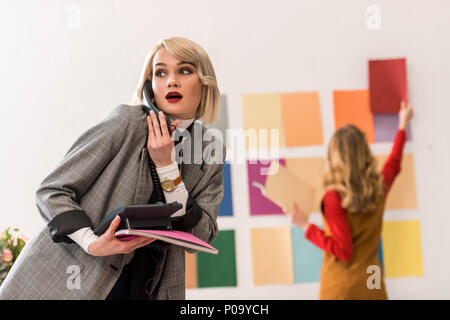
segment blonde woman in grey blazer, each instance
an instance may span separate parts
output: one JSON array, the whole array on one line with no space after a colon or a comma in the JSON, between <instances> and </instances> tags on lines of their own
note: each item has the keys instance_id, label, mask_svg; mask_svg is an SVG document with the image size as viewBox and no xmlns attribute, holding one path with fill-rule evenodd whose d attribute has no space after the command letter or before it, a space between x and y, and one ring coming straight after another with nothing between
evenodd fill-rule
<instances>
[{"instance_id":1,"label":"blonde woman in grey blazer","mask_svg":"<svg viewBox=\"0 0 450 320\"><path fill-rule=\"evenodd\" d=\"M185 248L142 237L127 241L121 241L113 236L120 223L120 219L113 221L105 233L97 235L92 232L106 214L121 206L153 203L155 199L154 184L150 170L153 161L160 181L175 181L175 189L163 191L166 202L179 201L184 207L174 214L173 224L176 228L190 232L204 241L211 242L218 234L217 216L223 193L222 169L225 158L225 149L221 140L209 137L205 128L197 119L212 123L217 116L219 95L214 69L206 52L197 44L185 38L162 39L147 57L132 103L119 105L102 121L82 134L72 146L56 169L47 176L36 191L36 202L39 212L46 224L38 234L28 241L0 288L0 299L185 299ZM156 104L165 114L145 114L142 102L142 90L146 80L150 79ZM170 134L164 118L169 117L179 129ZM173 138L177 133L184 137L176 146Z\"/></svg>"}]
</instances>

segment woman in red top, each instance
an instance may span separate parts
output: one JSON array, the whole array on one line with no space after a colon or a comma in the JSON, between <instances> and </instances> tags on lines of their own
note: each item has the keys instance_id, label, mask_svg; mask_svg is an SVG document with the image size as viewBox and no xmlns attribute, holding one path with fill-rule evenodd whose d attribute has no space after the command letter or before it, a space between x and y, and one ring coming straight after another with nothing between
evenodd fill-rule
<instances>
[{"instance_id":1,"label":"woman in red top","mask_svg":"<svg viewBox=\"0 0 450 320\"><path fill-rule=\"evenodd\" d=\"M322 201L322 208L324 231L309 222L307 216L295 205L295 212L289 214L293 224L305 230L305 238L313 243L324 251L324 257L321 273L320 299L387 299L386 291L378 257L378 249L386 198L394 180L400 171L403 148L406 141L406 127L412 116L412 107L402 102L399 113L399 127L391 153L383 167L381 174L377 171L377 163L368 146L365 135L353 125L348 125L337 130L332 137L329 144L324 179L324 184L326 192ZM370 273L379 270L379 278L374 281Z\"/></svg>"}]
</instances>

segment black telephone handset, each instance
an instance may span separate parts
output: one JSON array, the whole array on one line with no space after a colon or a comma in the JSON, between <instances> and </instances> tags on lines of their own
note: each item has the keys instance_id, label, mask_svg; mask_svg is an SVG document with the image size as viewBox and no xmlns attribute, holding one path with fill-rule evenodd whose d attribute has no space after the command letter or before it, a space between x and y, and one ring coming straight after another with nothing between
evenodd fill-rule
<instances>
[{"instance_id":1,"label":"black telephone handset","mask_svg":"<svg viewBox=\"0 0 450 320\"><path fill-rule=\"evenodd\" d=\"M142 94L142 101L144 105L142 108L146 115L150 117L150 110L154 111L159 124L160 124L159 114L160 110L156 107L156 103L152 103L152 99L154 99L154 93L152 87L151 80L146 80L143 87ZM155 165L152 159L150 159L150 171L152 179L154 186L154 199L157 201L161 201L165 202L163 193L158 174L157 173ZM166 115L166 122L169 132L173 131L174 127L172 123Z\"/></svg>"},{"instance_id":2,"label":"black telephone handset","mask_svg":"<svg viewBox=\"0 0 450 320\"><path fill-rule=\"evenodd\" d=\"M143 87L142 96L142 101L144 105L143 110L149 117L150 115L150 110L154 110L158 123L160 123L159 116L160 109L156 108L156 103L152 103L152 99L154 99L154 95L151 82L150 80L146 80ZM165 115L167 127L169 131L169 133L172 133L175 129L175 127L170 119Z\"/></svg>"},{"instance_id":3,"label":"black telephone handset","mask_svg":"<svg viewBox=\"0 0 450 320\"><path fill-rule=\"evenodd\" d=\"M142 101L144 105L142 110L148 115L150 115L150 110L154 111L157 117L159 123L160 123L158 114L160 110L156 107L156 103L151 103L154 96L152 85L150 80L146 80L143 87L142 97ZM150 159L150 171L154 187L153 192L149 201L152 202L166 202L162 189L156 167L152 159ZM187 231L187 228L184 230L186 222L185 223L186 213L184 216L171 218L174 226L178 226L177 228L180 230ZM168 248L168 244L160 241L155 241L148 245L148 246L153 248L157 250L165 250ZM170 133L174 131L175 127L166 115L166 118L167 127Z\"/></svg>"}]
</instances>

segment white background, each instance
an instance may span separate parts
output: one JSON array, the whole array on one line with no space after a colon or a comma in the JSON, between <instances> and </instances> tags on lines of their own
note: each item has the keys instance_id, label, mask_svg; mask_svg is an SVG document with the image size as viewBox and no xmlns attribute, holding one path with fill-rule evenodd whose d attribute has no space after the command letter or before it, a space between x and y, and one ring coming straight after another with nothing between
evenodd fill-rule
<instances>
[{"instance_id":1,"label":"white background","mask_svg":"<svg viewBox=\"0 0 450 320\"><path fill-rule=\"evenodd\" d=\"M0 6L0 198L1 202L0 227L17 226L30 238L44 225L34 204L35 191L42 180L55 168L73 142L87 129L101 120L119 103L129 103L137 82L146 54L162 37L185 36L197 42L207 50L214 64L221 92L227 96L230 128L242 128L241 93L319 91L325 146L281 150L281 156L325 156L325 147L333 131L332 89L367 89L367 59L372 58L407 57L410 96L415 113L412 129L413 141L407 144L406 151L414 154L418 206L417 210L386 212L386 220L420 219L425 277L386 279L388 294L391 299L450 299L450 235L448 228L450 217L446 201L450 194L450 150L448 122L450 118L449 62L450 52L450 3L446 1L296 1L292 0L262 1L119 1L100 0L92 1L1 1ZM234 218L218 218L221 229L235 229L238 287L188 290L186 298L205 299L317 299L319 283L253 287L250 241L250 227L289 225L285 217L249 217L246 166L232 165ZM372 16L365 11L371 5L377 5L381 12L380 29L368 29L366 22ZM374 153L388 153L391 144L379 144L373 147ZM312 221L321 222L316 213Z\"/></svg>"}]
</instances>

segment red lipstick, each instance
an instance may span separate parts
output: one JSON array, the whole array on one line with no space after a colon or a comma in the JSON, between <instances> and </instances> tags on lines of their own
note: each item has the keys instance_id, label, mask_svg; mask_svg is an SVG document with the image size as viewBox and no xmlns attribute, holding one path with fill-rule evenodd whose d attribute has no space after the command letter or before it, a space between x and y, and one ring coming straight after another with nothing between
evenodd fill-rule
<instances>
[{"instance_id":1,"label":"red lipstick","mask_svg":"<svg viewBox=\"0 0 450 320\"><path fill-rule=\"evenodd\" d=\"M169 102L174 103L180 101L182 98L183 96L178 92L174 91L166 94L166 98Z\"/></svg>"}]
</instances>

